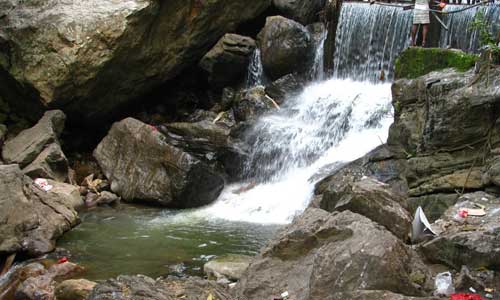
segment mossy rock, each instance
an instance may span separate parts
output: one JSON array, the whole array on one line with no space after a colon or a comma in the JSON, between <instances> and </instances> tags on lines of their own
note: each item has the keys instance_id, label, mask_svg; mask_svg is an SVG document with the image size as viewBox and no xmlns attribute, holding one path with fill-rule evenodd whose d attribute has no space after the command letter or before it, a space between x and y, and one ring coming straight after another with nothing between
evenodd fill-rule
<instances>
[{"instance_id":1,"label":"mossy rock","mask_svg":"<svg viewBox=\"0 0 500 300\"><path fill-rule=\"evenodd\" d=\"M428 48L424 48L412 47L414 48L409 48L402 52L396 62L395 71L395 75L396 79L405 78L413 79L429 73L433 71L449 68L454 68L462 73L473 67L478 59L477 55L470 54L454 49Z\"/></svg>"}]
</instances>

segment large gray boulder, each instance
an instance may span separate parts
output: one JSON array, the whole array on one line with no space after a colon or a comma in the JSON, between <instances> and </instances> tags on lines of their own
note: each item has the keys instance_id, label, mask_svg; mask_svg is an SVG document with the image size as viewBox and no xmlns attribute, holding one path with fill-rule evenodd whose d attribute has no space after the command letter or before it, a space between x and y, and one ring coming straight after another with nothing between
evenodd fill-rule
<instances>
[{"instance_id":1,"label":"large gray boulder","mask_svg":"<svg viewBox=\"0 0 500 300\"><path fill-rule=\"evenodd\" d=\"M231 129L235 124L232 109L218 114L206 111L199 111L193 115L187 122L168 123L160 126L159 129L165 136L168 143L185 151L220 171L226 173L229 180L236 180L242 175L244 162L247 154L246 147L242 142L237 139L230 137Z\"/></svg>"},{"instance_id":2,"label":"large gray boulder","mask_svg":"<svg viewBox=\"0 0 500 300\"><path fill-rule=\"evenodd\" d=\"M233 107L235 120L240 122L245 121L254 121L263 114L276 108L272 102L271 98L267 98L265 88L262 86L257 86L247 90L243 90L238 93L235 97Z\"/></svg>"},{"instance_id":3,"label":"large gray boulder","mask_svg":"<svg viewBox=\"0 0 500 300\"><path fill-rule=\"evenodd\" d=\"M201 68L205 70L209 75L209 82L216 87L221 88L238 82L244 79L250 59L250 57L256 46L255 42L252 38L234 34L225 34L217 43L201 60L199 64Z\"/></svg>"},{"instance_id":4,"label":"large gray boulder","mask_svg":"<svg viewBox=\"0 0 500 300\"><path fill-rule=\"evenodd\" d=\"M363 178L361 180L347 184L337 189L329 189L324 193L320 203L320 208L324 209L331 212L348 210L365 216L377 223L385 227L396 236L404 241L406 241L411 230L411 223L412 219L406 208L406 199L401 195L391 191L390 186L371 178Z\"/></svg>"},{"instance_id":5,"label":"large gray boulder","mask_svg":"<svg viewBox=\"0 0 500 300\"><path fill-rule=\"evenodd\" d=\"M258 36L259 45L261 53L264 70L267 75L274 80L286 75L294 72L303 73L307 71L311 64L313 48L314 48L312 37L308 30L301 24L292 20L279 16L275 16L266 18L266 24Z\"/></svg>"},{"instance_id":6,"label":"large gray boulder","mask_svg":"<svg viewBox=\"0 0 500 300\"><path fill-rule=\"evenodd\" d=\"M406 295L420 295L424 292L421 288L428 285L430 277L423 264L414 252L388 231L363 216L347 211L331 214L321 209L309 208L274 239L250 265L238 284L237 296L248 300L259 299L268 299L270 295L278 295L287 290L291 299L328 299L334 291L349 293L361 290L385 290ZM415 274L421 274L421 287L410 278L416 278Z\"/></svg>"},{"instance_id":7,"label":"large gray boulder","mask_svg":"<svg viewBox=\"0 0 500 300\"><path fill-rule=\"evenodd\" d=\"M5 84L0 85L0 95L14 107L23 108L32 115L36 105L61 108L67 112L83 117L82 121L92 117L105 117L119 105L146 93L155 87L176 76L186 67L195 63L226 33L236 29L239 24L259 16L270 4L270 0L257 0L253 1L239 0L196 1L174 0L166 2L151 0L104 1L100 0L78 1L32 1L0 0L0 10L4 14L0 28L0 78Z\"/></svg>"},{"instance_id":8,"label":"large gray boulder","mask_svg":"<svg viewBox=\"0 0 500 300\"><path fill-rule=\"evenodd\" d=\"M446 211L441 218L432 225L438 234L436 238L422 245L422 249L428 259L433 262L443 263L458 270L463 264L473 269L485 267L492 270L500 270L500 200L493 196L482 192L470 193L459 198L457 203ZM473 209L477 209L476 204L485 206L486 216L468 216L465 221L456 217L460 209L466 208Z\"/></svg>"},{"instance_id":9,"label":"large gray boulder","mask_svg":"<svg viewBox=\"0 0 500 300\"><path fill-rule=\"evenodd\" d=\"M319 20L319 16L320 12L325 6L327 0L272 0L273 4L275 8L277 8L281 15L306 25Z\"/></svg>"},{"instance_id":10,"label":"large gray boulder","mask_svg":"<svg viewBox=\"0 0 500 300\"><path fill-rule=\"evenodd\" d=\"M239 280L244 272L248 267L252 259L252 256L239 255L231 254L215 258L206 263L203 268L209 279L227 279L233 281Z\"/></svg>"},{"instance_id":11,"label":"large gray boulder","mask_svg":"<svg viewBox=\"0 0 500 300\"><path fill-rule=\"evenodd\" d=\"M18 165L0 165L0 255L15 252L22 252L34 257L51 251L55 248L55 240L78 223L79 219L71 204L71 200L66 194L55 191L47 192L35 186L32 180L23 174Z\"/></svg>"},{"instance_id":12,"label":"large gray boulder","mask_svg":"<svg viewBox=\"0 0 500 300\"><path fill-rule=\"evenodd\" d=\"M142 201L164 206L185 208L205 205L210 203L218 197L224 185L224 179L206 164L192 155L166 142L166 137L154 127L150 126L132 118L128 118L114 124L108 134L100 143L94 151L94 155L111 185L111 190L127 201Z\"/></svg>"},{"instance_id":13,"label":"large gray boulder","mask_svg":"<svg viewBox=\"0 0 500 300\"><path fill-rule=\"evenodd\" d=\"M67 181L68 177L69 164L67 159L60 146L56 143L52 143L45 148L38 156L36 159L23 169L24 173L32 178L44 178L53 179L58 181L63 182Z\"/></svg>"},{"instance_id":14,"label":"large gray boulder","mask_svg":"<svg viewBox=\"0 0 500 300\"><path fill-rule=\"evenodd\" d=\"M18 164L22 167L26 166L30 163L44 150L47 145L54 143L59 143L58 139L64 128L66 116L61 110L54 110L52 111L47 111L35 126L23 131L18 135L5 143L2 149L2 155L6 163L13 163Z\"/></svg>"}]
</instances>

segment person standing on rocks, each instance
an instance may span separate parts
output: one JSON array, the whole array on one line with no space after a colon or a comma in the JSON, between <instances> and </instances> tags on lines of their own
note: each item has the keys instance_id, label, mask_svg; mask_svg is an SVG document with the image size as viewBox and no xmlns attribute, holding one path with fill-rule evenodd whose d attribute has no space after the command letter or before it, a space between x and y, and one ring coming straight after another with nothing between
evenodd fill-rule
<instances>
[{"instance_id":1,"label":"person standing on rocks","mask_svg":"<svg viewBox=\"0 0 500 300\"><path fill-rule=\"evenodd\" d=\"M425 47L426 40L429 29L430 20L429 11L429 3L425 0L416 0L415 3L414 11L413 24L411 32L411 46L416 46L416 36L418 28L421 24L423 28L422 35L422 47Z\"/></svg>"}]
</instances>

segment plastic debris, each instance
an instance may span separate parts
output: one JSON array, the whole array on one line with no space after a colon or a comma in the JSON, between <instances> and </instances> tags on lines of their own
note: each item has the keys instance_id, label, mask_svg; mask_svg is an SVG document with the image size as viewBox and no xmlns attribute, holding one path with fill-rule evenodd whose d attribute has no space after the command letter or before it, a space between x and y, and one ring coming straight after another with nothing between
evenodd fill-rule
<instances>
[{"instance_id":1,"label":"plastic debris","mask_svg":"<svg viewBox=\"0 0 500 300\"><path fill-rule=\"evenodd\" d=\"M466 213L466 216L485 216L486 214L484 208L474 209L465 208L461 208L460 211L464 211L462 212Z\"/></svg>"},{"instance_id":2,"label":"plastic debris","mask_svg":"<svg viewBox=\"0 0 500 300\"><path fill-rule=\"evenodd\" d=\"M472 287L470 287L469 290L470 291L473 293L474 293L478 292Z\"/></svg>"},{"instance_id":3,"label":"plastic debris","mask_svg":"<svg viewBox=\"0 0 500 300\"><path fill-rule=\"evenodd\" d=\"M62 264L68 262L68 258L67 257L63 257L59 259L57 263L60 264Z\"/></svg>"},{"instance_id":4,"label":"plastic debris","mask_svg":"<svg viewBox=\"0 0 500 300\"><path fill-rule=\"evenodd\" d=\"M462 293L458 293L460 294L451 294L450 296L450 300L482 300L481 296L478 294Z\"/></svg>"},{"instance_id":5,"label":"plastic debris","mask_svg":"<svg viewBox=\"0 0 500 300\"><path fill-rule=\"evenodd\" d=\"M489 299L493 299L493 295L489 293L487 293L486 292L485 297Z\"/></svg>"},{"instance_id":6,"label":"plastic debris","mask_svg":"<svg viewBox=\"0 0 500 300\"><path fill-rule=\"evenodd\" d=\"M53 186L49 184L47 179L39 178L38 178L34 180L34 182L38 187L47 192L51 190L53 187Z\"/></svg>"},{"instance_id":7,"label":"plastic debris","mask_svg":"<svg viewBox=\"0 0 500 300\"><path fill-rule=\"evenodd\" d=\"M422 208L419 206L416 211L414 219L412 223L412 231L411 238L412 242L416 241L423 235L429 234L433 235L437 235L433 230L427 218L424 213Z\"/></svg>"},{"instance_id":8,"label":"plastic debris","mask_svg":"<svg viewBox=\"0 0 500 300\"><path fill-rule=\"evenodd\" d=\"M494 291L494 289L492 288L485 288L484 291L488 293L493 293Z\"/></svg>"},{"instance_id":9,"label":"plastic debris","mask_svg":"<svg viewBox=\"0 0 500 300\"><path fill-rule=\"evenodd\" d=\"M435 283L435 287L436 289L434 294L437 296L448 296L454 293L454 289L452 281L452 274L449 272L444 272L436 275Z\"/></svg>"},{"instance_id":10,"label":"plastic debris","mask_svg":"<svg viewBox=\"0 0 500 300\"><path fill-rule=\"evenodd\" d=\"M207 300L215 300L215 297L210 293L207 298Z\"/></svg>"},{"instance_id":11,"label":"plastic debris","mask_svg":"<svg viewBox=\"0 0 500 300\"><path fill-rule=\"evenodd\" d=\"M286 291L281 294L282 299L286 299L290 296L289 295L288 291Z\"/></svg>"}]
</instances>

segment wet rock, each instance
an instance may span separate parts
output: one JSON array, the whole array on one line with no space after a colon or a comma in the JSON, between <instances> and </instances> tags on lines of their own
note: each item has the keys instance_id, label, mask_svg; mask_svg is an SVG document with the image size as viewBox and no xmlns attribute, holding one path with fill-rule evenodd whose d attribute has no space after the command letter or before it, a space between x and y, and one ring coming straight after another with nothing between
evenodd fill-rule
<instances>
[{"instance_id":1,"label":"wet rock","mask_svg":"<svg viewBox=\"0 0 500 300\"><path fill-rule=\"evenodd\" d=\"M48 183L54 187L47 193L53 195L63 201L71 207L76 211L82 210L84 206L84 202L80 194L79 187L74 185L59 182L51 180L49 180Z\"/></svg>"},{"instance_id":2,"label":"wet rock","mask_svg":"<svg viewBox=\"0 0 500 300\"><path fill-rule=\"evenodd\" d=\"M320 11L324 8L326 0L273 0L273 5L277 8L281 15L294 20L303 24L309 24L319 19Z\"/></svg>"},{"instance_id":3,"label":"wet rock","mask_svg":"<svg viewBox=\"0 0 500 300\"><path fill-rule=\"evenodd\" d=\"M145 300L168 300L179 299L194 300L207 299L228 300L233 299L229 293L227 288L214 282L195 278L180 279L170 277L166 279L152 280L154 279L144 276L139 275L135 276L120 276L115 279L111 279L97 285L89 296L89 300L134 300L138 299Z\"/></svg>"},{"instance_id":4,"label":"wet rock","mask_svg":"<svg viewBox=\"0 0 500 300\"><path fill-rule=\"evenodd\" d=\"M235 179L241 176L244 161L247 155L245 145L237 139L233 139L230 135L231 125L234 125L234 119L231 111L219 113L193 119L193 122L187 122L171 123L160 126L160 130L166 137L168 143L185 151L210 165L213 165L215 169L219 169L229 175L229 178Z\"/></svg>"},{"instance_id":5,"label":"wet rock","mask_svg":"<svg viewBox=\"0 0 500 300\"><path fill-rule=\"evenodd\" d=\"M337 166L333 166L333 170L326 174L330 174L317 183L315 189L315 194L319 195L328 190L334 191L343 189L348 185L360 180L365 176L374 178L379 181L388 184L395 193L404 195L408 189L406 179L407 162L386 145L381 145L364 156L354 161L347 164Z\"/></svg>"},{"instance_id":6,"label":"wet rock","mask_svg":"<svg viewBox=\"0 0 500 300\"><path fill-rule=\"evenodd\" d=\"M24 281L17 289L15 293L15 300L36 300L40 299L47 300L54 300L54 294L53 277L48 274L38 276L29 278Z\"/></svg>"},{"instance_id":7,"label":"wet rock","mask_svg":"<svg viewBox=\"0 0 500 300\"><path fill-rule=\"evenodd\" d=\"M224 87L241 81L245 76L249 62L251 53L253 52L256 46L255 42L252 38L234 34L225 34L217 43L201 60L199 64L201 68L208 72L209 76L209 82L216 87Z\"/></svg>"},{"instance_id":8,"label":"wet rock","mask_svg":"<svg viewBox=\"0 0 500 300\"><path fill-rule=\"evenodd\" d=\"M66 280L59 284L57 286L55 290L55 295L58 300L87 300L91 292L97 283L84 279L77 279L75 280Z\"/></svg>"},{"instance_id":9,"label":"wet rock","mask_svg":"<svg viewBox=\"0 0 500 300\"><path fill-rule=\"evenodd\" d=\"M58 264L52 266L47 270L34 277L29 277L20 284L15 293L15 300L37 300L41 299L46 300L50 300L55 299L55 278L61 279L78 273L84 270L79 266L69 262Z\"/></svg>"},{"instance_id":10,"label":"wet rock","mask_svg":"<svg viewBox=\"0 0 500 300\"><path fill-rule=\"evenodd\" d=\"M418 270L424 274L426 287L430 278L422 262L414 252L388 231L365 217L348 211L332 214L320 209L308 208L301 216L297 218L278 235L250 265L238 284L237 295L246 299L265 299L271 295L279 295L284 291L288 291L291 299L328 299L333 291L354 292L358 290L385 290L406 295L420 295L424 293L410 278L412 273Z\"/></svg>"},{"instance_id":11,"label":"wet rock","mask_svg":"<svg viewBox=\"0 0 500 300\"><path fill-rule=\"evenodd\" d=\"M254 121L261 115L275 108L271 100L266 97L266 93L264 87L258 86L248 90L244 90L239 93L236 97L235 102L233 107L234 111L234 115L237 121L241 122L250 121Z\"/></svg>"},{"instance_id":12,"label":"wet rock","mask_svg":"<svg viewBox=\"0 0 500 300\"><path fill-rule=\"evenodd\" d=\"M0 32L3 43L0 51L2 74L2 82L9 82L0 88L0 94L8 98L8 102L23 108L31 115L36 105L62 108L71 114L82 116L81 121L107 116L120 105L145 93L176 76L185 68L195 63L227 32L233 31L239 24L259 16L270 4L270 0L242 1L228 1L224 0L187 2L182 0L170 1L164 5L154 1L142 1L138 0L111 2L96 0L73 3L61 1L56 3L50 1L18 2L2 0L5 14ZM31 101L18 101L25 98Z\"/></svg>"},{"instance_id":13,"label":"wet rock","mask_svg":"<svg viewBox=\"0 0 500 300\"><path fill-rule=\"evenodd\" d=\"M258 37L264 70L267 75L272 79L277 79L283 76L294 72L303 73L307 70L310 65L312 58L312 54L313 45L311 35L303 25L292 20L279 16L267 17L265 26L259 34Z\"/></svg>"},{"instance_id":14,"label":"wet rock","mask_svg":"<svg viewBox=\"0 0 500 300\"><path fill-rule=\"evenodd\" d=\"M267 94L279 104L281 104L289 97L295 97L299 95L302 91L306 83L298 76L293 74L288 74L274 81L270 84L266 86L265 90L266 94Z\"/></svg>"},{"instance_id":15,"label":"wet rock","mask_svg":"<svg viewBox=\"0 0 500 300\"><path fill-rule=\"evenodd\" d=\"M72 227L78 223L79 219L70 202L65 196L57 193L48 193L35 186L32 180L22 173L18 165L1 165L0 170L0 253L24 252L29 256L37 256L52 251L55 244L55 240Z\"/></svg>"},{"instance_id":16,"label":"wet rock","mask_svg":"<svg viewBox=\"0 0 500 300\"><path fill-rule=\"evenodd\" d=\"M402 196L391 191L390 186L371 178L364 178L359 181L345 185L341 188L337 190L331 189L324 192L320 206L321 208L331 212L349 210L355 213L361 214L375 222L382 225L396 236L404 241L407 240L410 231L412 218L406 208L405 198Z\"/></svg>"},{"instance_id":17,"label":"wet rock","mask_svg":"<svg viewBox=\"0 0 500 300\"><path fill-rule=\"evenodd\" d=\"M30 177L34 179L37 178L42 178L53 179L57 181L64 182L68 181L68 170L69 168L68 161L61 148L58 143L52 143L45 148L38 156L33 162L23 169L23 172Z\"/></svg>"},{"instance_id":18,"label":"wet rock","mask_svg":"<svg viewBox=\"0 0 500 300\"><path fill-rule=\"evenodd\" d=\"M248 267L253 257L241 255L226 255L214 259L208 262L204 266L204 271L207 275L209 279L214 279L218 280L226 278L232 281L236 281L240 279L243 273Z\"/></svg>"},{"instance_id":19,"label":"wet rock","mask_svg":"<svg viewBox=\"0 0 500 300\"><path fill-rule=\"evenodd\" d=\"M208 204L217 198L224 185L223 178L204 163L190 154L166 142L166 137L155 128L132 118L128 118L114 124L108 134L95 149L94 155L111 185L111 190L127 201L142 201L159 205L173 207L195 207Z\"/></svg>"},{"instance_id":20,"label":"wet rock","mask_svg":"<svg viewBox=\"0 0 500 300\"><path fill-rule=\"evenodd\" d=\"M432 240L422 245L422 249L427 258L431 261L445 264L456 269L460 269L463 265L473 268L479 268L484 267L495 270L500 270L500 226L500 200L483 192L470 193L459 198L456 204L448 209L442 217L433 224L433 229L437 230L438 236ZM465 221L457 220L456 215L461 208L477 209L476 203L485 206L486 215L481 217L475 216L468 216Z\"/></svg>"},{"instance_id":21,"label":"wet rock","mask_svg":"<svg viewBox=\"0 0 500 300\"><path fill-rule=\"evenodd\" d=\"M96 204L99 205L104 205L115 204L120 202L121 198L115 194L112 193L107 191L104 191L100 193L96 201Z\"/></svg>"},{"instance_id":22,"label":"wet rock","mask_svg":"<svg viewBox=\"0 0 500 300\"><path fill-rule=\"evenodd\" d=\"M66 117L62 111L58 110L55 110L46 112L36 125L29 129L23 131L14 138L7 141L4 145L2 151L2 156L7 163L14 163L18 164L22 167L26 166L34 160L44 149L48 145L52 143L58 143L58 139L63 130Z\"/></svg>"}]
</instances>

